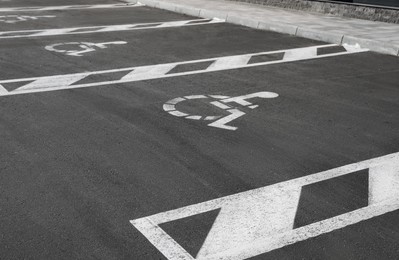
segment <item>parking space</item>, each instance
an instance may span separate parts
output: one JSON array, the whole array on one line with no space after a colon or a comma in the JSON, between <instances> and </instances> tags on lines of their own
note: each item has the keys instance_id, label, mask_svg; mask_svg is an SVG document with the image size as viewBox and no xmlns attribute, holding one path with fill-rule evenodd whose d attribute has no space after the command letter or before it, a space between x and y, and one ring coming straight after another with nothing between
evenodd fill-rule
<instances>
[{"instance_id":1,"label":"parking space","mask_svg":"<svg viewBox=\"0 0 399 260\"><path fill-rule=\"evenodd\" d=\"M173 27L143 28L126 32L102 32L86 34L39 37L33 37L26 39L3 39L0 43L0 47L4 50L0 55L2 63L2 80L21 79L33 77L48 76L89 71L97 71L128 68L132 67L213 58L254 53L267 52L306 47L327 45L320 42L302 39L296 39L290 36L282 36L276 33L266 33L217 22L210 20L198 19L202 22L184 25L177 25ZM86 43L100 44L96 46L81 46ZM194 19L182 16L181 20L190 21ZM255 39L253 43L248 44L247 38Z\"/></svg>"},{"instance_id":2,"label":"parking space","mask_svg":"<svg viewBox=\"0 0 399 260\"><path fill-rule=\"evenodd\" d=\"M46 0L48 1L38 0L26 0L22 1L10 0L3 0L1 1L0 2L0 8L21 7L33 7L40 6L38 7L47 6L45 7L51 6L55 6L76 5L90 5L111 4L117 4L126 3L125 1L121 0L78 0L58 1L54 1Z\"/></svg>"},{"instance_id":3,"label":"parking space","mask_svg":"<svg viewBox=\"0 0 399 260\"><path fill-rule=\"evenodd\" d=\"M48 15L57 14L57 23L48 21L11 30L28 30L136 23L156 23L133 30L113 30L91 33L32 36L0 40L0 125L2 154L0 158L0 180L3 184L0 215L1 243L0 258L65 259L303 259L393 259L397 256L399 234L398 173L399 117L399 60L395 57L376 54L354 46L341 46L227 24L218 19L205 20L142 7L117 8L39 13ZM172 24L177 21L193 21L189 23Z\"/></svg>"},{"instance_id":4,"label":"parking space","mask_svg":"<svg viewBox=\"0 0 399 260\"><path fill-rule=\"evenodd\" d=\"M13 12L0 12L0 37L5 36L4 32L14 31L14 35L26 35L26 30L41 30L63 28L81 28L81 33L85 27L105 26L150 23L158 23L183 20L189 20L190 18L185 16L149 8L144 6L130 5L121 8L103 8L93 9L87 8L67 10L54 10L38 12L23 12L19 11ZM192 17L191 19L199 19Z\"/></svg>"}]
</instances>

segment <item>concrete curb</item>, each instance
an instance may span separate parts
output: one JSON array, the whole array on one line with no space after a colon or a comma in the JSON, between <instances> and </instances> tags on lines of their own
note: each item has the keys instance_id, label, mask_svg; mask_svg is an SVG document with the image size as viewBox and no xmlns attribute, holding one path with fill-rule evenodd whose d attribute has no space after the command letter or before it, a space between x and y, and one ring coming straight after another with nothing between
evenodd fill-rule
<instances>
[{"instance_id":1,"label":"concrete curb","mask_svg":"<svg viewBox=\"0 0 399 260\"><path fill-rule=\"evenodd\" d=\"M138 1L134 0L128 0L133 3L139 2L148 6L183 14L205 18L217 18L226 20L226 22L245 26L252 28L272 31L315 40L338 44L349 44L353 45L358 44L360 47L365 48L378 53L387 54L395 56L399 56L399 45L394 43L372 39L363 38L358 36L341 34L339 33L332 33L320 30L316 30L304 27L299 27L293 24L270 22L244 18L235 12L230 13L227 11L217 11L209 9L200 9L189 6L170 3L158 0L142 0Z\"/></svg>"}]
</instances>

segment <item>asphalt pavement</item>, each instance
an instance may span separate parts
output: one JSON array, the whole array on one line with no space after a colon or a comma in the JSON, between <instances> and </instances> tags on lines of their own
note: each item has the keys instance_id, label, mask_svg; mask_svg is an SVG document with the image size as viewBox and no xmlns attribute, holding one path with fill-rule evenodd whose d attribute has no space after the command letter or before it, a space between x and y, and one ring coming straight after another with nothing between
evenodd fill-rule
<instances>
[{"instance_id":1,"label":"asphalt pavement","mask_svg":"<svg viewBox=\"0 0 399 260\"><path fill-rule=\"evenodd\" d=\"M126 1L120 0L72 0L64 1L58 0L54 1L32 0L14 1L16 0L1 0L0 2L0 6L3 7L22 7L51 6L55 6L76 5L96 5L111 4L126 3Z\"/></svg>"},{"instance_id":2,"label":"asphalt pavement","mask_svg":"<svg viewBox=\"0 0 399 260\"><path fill-rule=\"evenodd\" d=\"M399 254L399 116L399 57L378 54L353 46L342 46L229 24L217 19L203 19L140 6L89 8L84 6L71 10L0 12L0 184L0 259L359 259L396 259ZM0 1L0 8L34 6L121 4L112 0L47 1ZM10 15L18 22L1 22L1 16Z\"/></svg>"}]
</instances>

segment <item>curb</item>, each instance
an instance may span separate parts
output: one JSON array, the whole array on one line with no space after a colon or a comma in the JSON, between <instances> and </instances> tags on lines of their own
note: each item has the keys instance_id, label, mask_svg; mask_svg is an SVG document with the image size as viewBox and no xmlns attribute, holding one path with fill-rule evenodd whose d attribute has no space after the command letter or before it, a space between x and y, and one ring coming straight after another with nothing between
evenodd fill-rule
<instances>
[{"instance_id":1,"label":"curb","mask_svg":"<svg viewBox=\"0 0 399 260\"><path fill-rule=\"evenodd\" d=\"M260 21L253 19L242 18L237 14L226 11L217 11L209 9L200 9L189 6L170 3L158 0L129 0L130 2L135 3L139 2L150 7L166 10L187 15L195 16L209 19L214 18L224 19L229 23L245 26L252 28L277 32L314 40L324 41L328 43L358 45L363 48L365 48L378 53L387 54L395 56L399 56L399 44L371 39L364 38L356 36L337 33L332 33L320 30L316 30L304 27L300 27L292 24Z\"/></svg>"}]
</instances>

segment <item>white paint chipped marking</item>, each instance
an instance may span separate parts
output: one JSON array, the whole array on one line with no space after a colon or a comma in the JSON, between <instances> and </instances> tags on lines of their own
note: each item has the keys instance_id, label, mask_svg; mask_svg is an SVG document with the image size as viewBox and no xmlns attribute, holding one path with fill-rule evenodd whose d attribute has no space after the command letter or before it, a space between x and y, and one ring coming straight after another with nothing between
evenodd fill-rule
<instances>
[{"instance_id":1,"label":"white paint chipped marking","mask_svg":"<svg viewBox=\"0 0 399 260\"><path fill-rule=\"evenodd\" d=\"M220 23L224 22L217 19L197 19L193 20L176 21L161 23L147 23L129 24L119 25L101 26L81 27L69 28L53 29L33 30L11 31L4 31L0 32L0 39L19 38L39 37L59 35L83 34L96 33L108 32L115 31L128 31L139 30L156 29L177 27L188 26L194 26Z\"/></svg>"},{"instance_id":2,"label":"white paint chipped marking","mask_svg":"<svg viewBox=\"0 0 399 260\"><path fill-rule=\"evenodd\" d=\"M178 21L176 22L165 22L159 25L156 25L157 28L163 28L175 26L182 26L186 25L186 22L184 21ZM221 21L216 21L218 22L219 22ZM217 20L213 20L215 21Z\"/></svg>"},{"instance_id":3,"label":"white paint chipped marking","mask_svg":"<svg viewBox=\"0 0 399 260\"><path fill-rule=\"evenodd\" d=\"M186 96L183 98L188 99L204 99L208 97L204 95L192 95L190 96Z\"/></svg>"},{"instance_id":4,"label":"white paint chipped marking","mask_svg":"<svg viewBox=\"0 0 399 260\"><path fill-rule=\"evenodd\" d=\"M173 210L130 221L168 260L186 259L216 260L241 260L269 252L273 250L346 227L399 209L399 152L389 155L348 165L322 172L260 188ZM352 174L369 168L369 205L347 213L294 229L294 222L299 201L302 187L345 175ZM218 209L220 211L197 256L190 255L171 237L162 230L158 225Z\"/></svg>"},{"instance_id":5,"label":"white paint chipped marking","mask_svg":"<svg viewBox=\"0 0 399 260\"><path fill-rule=\"evenodd\" d=\"M2 22L8 24L14 24L16 23L29 21L36 20L43 18L54 18L57 16L51 15L34 16L22 15L6 15L4 16L0 16L0 22Z\"/></svg>"},{"instance_id":6,"label":"white paint chipped marking","mask_svg":"<svg viewBox=\"0 0 399 260\"><path fill-rule=\"evenodd\" d=\"M5 36L1 36L3 33L6 34L15 33L13 32L0 32L0 38L0 39L9 38L20 38L29 37L48 36L58 35L69 34L71 31L71 29L67 29L50 29L41 31L37 30L32 30L32 34L23 35L25 34L19 35ZM20 31L23 33L25 33L25 31ZM16 34L18 33L17 31Z\"/></svg>"},{"instance_id":7,"label":"white paint chipped marking","mask_svg":"<svg viewBox=\"0 0 399 260\"><path fill-rule=\"evenodd\" d=\"M229 108L229 106L222 103L218 101L214 101L209 103L217 107L225 110L231 108L230 106Z\"/></svg>"},{"instance_id":8,"label":"white paint chipped marking","mask_svg":"<svg viewBox=\"0 0 399 260\"><path fill-rule=\"evenodd\" d=\"M188 114L178 111L170 111L169 113L172 115L179 117L185 117L189 116Z\"/></svg>"},{"instance_id":9,"label":"white paint chipped marking","mask_svg":"<svg viewBox=\"0 0 399 260\"><path fill-rule=\"evenodd\" d=\"M264 99L269 98L274 98L278 97L278 94L277 93L269 92L257 92L251 94L235 97L225 99L221 100L221 102L226 103L234 103L238 104L242 106L249 106L253 104L247 100L249 99L258 98L262 98Z\"/></svg>"},{"instance_id":10,"label":"white paint chipped marking","mask_svg":"<svg viewBox=\"0 0 399 260\"><path fill-rule=\"evenodd\" d=\"M199 120L203 117L199 116L194 116L196 115L192 116L187 116L186 119L195 120Z\"/></svg>"},{"instance_id":11,"label":"white paint chipped marking","mask_svg":"<svg viewBox=\"0 0 399 260\"><path fill-rule=\"evenodd\" d=\"M176 104L185 100L185 98L177 97L179 98L175 98L171 100L170 100L167 102L165 103L170 104L176 105Z\"/></svg>"},{"instance_id":12,"label":"white paint chipped marking","mask_svg":"<svg viewBox=\"0 0 399 260\"><path fill-rule=\"evenodd\" d=\"M369 170L369 176L370 180L369 185L369 204L375 204L382 203L388 200L393 197L399 198L399 163L391 162L390 164L380 165L376 167L371 167Z\"/></svg>"},{"instance_id":13,"label":"white paint chipped marking","mask_svg":"<svg viewBox=\"0 0 399 260\"><path fill-rule=\"evenodd\" d=\"M353 45L345 44L341 45L348 51L351 51L352 52L362 49L360 45L357 43Z\"/></svg>"},{"instance_id":14,"label":"white paint chipped marking","mask_svg":"<svg viewBox=\"0 0 399 260\"><path fill-rule=\"evenodd\" d=\"M231 96L217 95L208 95L211 97L217 99L226 99L230 97Z\"/></svg>"},{"instance_id":15,"label":"white paint chipped marking","mask_svg":"<svg viewBox=\"0 0 399 260\"><path fill-rule=\"evenodd\" d=\"M144 80L149 78L147 77L153 78L157 78L161 76L166 74L174 68L176 66L173 64L163 64L161 65L149 66L145 66L133 69L133 71L128 74L121 79L122 81L126 81L127 82L131 81Z\"/></svg>"},{"instance_id":16,"label":"white paint chipped marking","mask_svg":"<svg viewBox=\"0 0 399 260\"><path fill-rule=\"evenodd\" d=\"M242 116L246 114L247 113L240 111L242 110L234 109L230 109L226 111L230 113L230 115L225 116L216 121L209 124L207 125L209 126L227 130L236 130L238 129L237 127L226 125L229 123Z\"/></svg>"},{"instance_id":17,"label":"white paint chipped marking","mask_svg":"<svg viewBox=\"0 0 399 260\"><path fill-rule=\"evenodd\" d=\"M223 57L218 59L215 62L209 66L207 70L210 71L217 71L227 67L232 68L238 68L243 67L247 65L252 55L240 55L238 56Z\"/></svg>"},{"instance_id":18,"label":"white paint chipped marking","mask_svg":"<svg viewBox=\"0 0 399 260\"><path fill-rule=\"evenodd\" d=\"M175 110L175 105L169 104L166 103L165 105L164 103L163 107L164 111L170 111Z\"/></svg>"},{"instance_id":19,"label":"white paint chipped marking","mask_svg":"<svg viewBox=\"0 0 399 260\"><path fill-rule=\"evenodd\" d=\"M293 49L264 52L213 58L180 62L162 64L109 70L51 76L16 79L4 80L0 80L0 83L6 88L8 83L21 83L21 87L5 93L0 93L0 95L11 95L68 89L90 87L124 83L145 80L155 79L198 74L219 71L270 65L303 60L312 59L317 59L368 51L365 49L354 48L349 51L343 51L335 53L306 57L302 55L297 55L297 60L292 59L252 63L244 63L251 57L259 55L266 55L284 52L299 53L305 49L307 54L309 47ZM93 75L118 73L125 72L127 73L118 79L107 81L96 81L85 83L78 83L80 77L88 77ZM202 63L205 62L213 62L208 68L199 70L178 72L171 72L176 66L190 64ZM338 46L334 44L315 46L311 47L315 49L332 46ZM28 88L25 87L25 82L32 82L36 82Z\"/></svg>"},{"instance_id":20,"label":"white paint chipped marking","mask_svg":"<svg viewBox=\"0 0 399 260\"><path fill-rule=\"evenodd\" d=\"M304 48L300 51L296 51L294 50L285 52L283 60L295 60L302 59L308 57L316 57L317 55L317 49L310 47L308 48Z\"/></svg>"},{"instance_id":21,"label":"white paint chipped marking","mask_svg":"<svg viewBox=\"0 0 399 260\"><path fill-rule=\"evenodd\" d=\"M231 114L225 116L221 115L215 116L190 115L184 118L198 120L202 119L208 121L217 120L213 122L208 124L208 126L214 127L227 130L237 130L237 127L226 125L229 123L242 116L246 114L246 113L236 108L232 108L229 106L222 103L235 103L243 107L248 106L254 108L252 103L248 101L248 99L259 98L274 98L278 97L278 94L271 92L258 92L250 94L236 97L231 97L216 95L196 95L186 96L182 98L176 98L166 102L163 107L164 111L165 111L172 115L179 116L179 113L176 114L176 105L184 101L188 101L198 99L215 99L215 97L226 97L228 98L223 98L218 101L212 101L208 103L218 108L226 111ZM178 111L181 113L185 114L184 112Z\"/></svg>"},{"instance_id":22,"label":"white paint chipped marking","mask_svg":"<svg viewBox=\"0 0 399 260\"><path fill-rule=\"evenodd\" d=\"M78 57L82 57L84 55L83 54L96 51L98 49L106 49L108 45L116 45L127 44L127 42L123 41L114 41L112 42L93 43L91 42L73 42L59 43L46 46L45 49L49 51L55 52L62 53L66 55ZM76 46L74 47L78 49L73 50L69 49L70 46Z\"/></svg>"},{"instance_id":23,"label":"white paint chipped marking","mask_svg":"<svg viewBox=\"0 0 399 260\"><path fill-rule=\"evenodd\" d=\"M0 83L0 95L6 95L8 92Z\"/></svg>"},{"instance_id":24,"label":"white paint chipped marking","mask_svg":"<svg viewBox=\"0 0 399 260\"><path fill-rule=\"evenodd\" d=\"M119 4L87 5L78 5L56 6L50 6L42 7L38 6L34 7L16 7L4 8L0 8L0 12L20 12L41 11L61 10L76 9L100 9L117 8L138 7L144 6L143 4L139 3L135 4Z\"/></svg>"},{"instance_id":25,"label":"white paint chipped marking","mask_svg":"<svg viewBox=\"0 0 399 260\"><path fill-rule=\"evenodd\" d=\"M82 74L77 74L65 76L44 77L29 83L19 88L17 88L21 91L28 91L36 89L39 87L43 87L44 86L47 88L52 88L57 87L60 85L68 85L80 80L81 80L87 77L88 73L80 73Z\"/></svg>"},{"instance_id":26,"label":"white paint chipped marking","mask_svg":"<svg viewBox=\"0 0 399 260\"><path fill-rule=\"evenodd\" d=\"M221 117L222 116L206 116L204 119L204 120L209 121L215 120Z\"/></svg>"}]
</instances>

